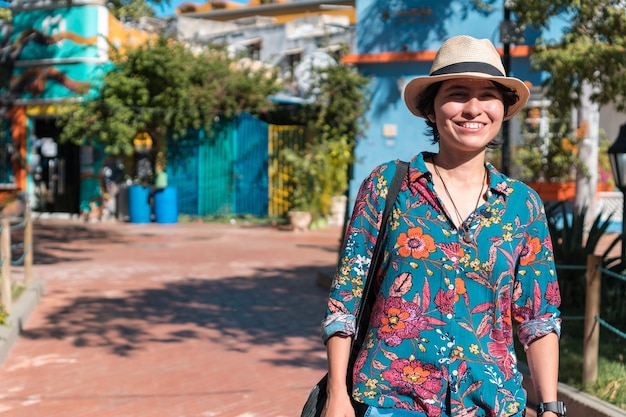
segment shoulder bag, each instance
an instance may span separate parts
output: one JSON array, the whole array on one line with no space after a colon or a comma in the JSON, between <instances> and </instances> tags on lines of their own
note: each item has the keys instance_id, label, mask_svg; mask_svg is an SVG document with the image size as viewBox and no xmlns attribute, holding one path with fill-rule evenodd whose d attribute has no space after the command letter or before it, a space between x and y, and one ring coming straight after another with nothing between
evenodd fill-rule
<instances>
[{"instance_id":1,"label":"shoulder bag","mask_svg":"<svg viewBox=\"0 0 626 417\"><path fill-rule=\"evenodd\" d=\"M403 181L407 174L408 170L408 163L403 161L399 161L389 189L381 221L380 229L373 252L371 263L368 272L361 303L356 323L357 337L352 340L351 349L348 367L348 390L351 391L352 383L352 370L359 350L364 340L375 296L374 291L372 292L373 282L382 260L382 250L385 238L387 221L393 208L394 204ZM327 383L328 375L327 373L312 389L302 410L301 417L319 417L321 414L327 399Z\"/></svg>"}]
</instances>

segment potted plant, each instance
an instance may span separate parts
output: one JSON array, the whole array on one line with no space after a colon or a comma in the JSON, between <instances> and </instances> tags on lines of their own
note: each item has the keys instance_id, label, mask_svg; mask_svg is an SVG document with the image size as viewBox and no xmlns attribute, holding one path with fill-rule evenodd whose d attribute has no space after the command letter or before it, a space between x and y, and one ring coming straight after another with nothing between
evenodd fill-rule
<instances>
[{"instance_id":1,"label":"potted plant","mask_svg":"<svg viewBox=\"0 0 626 417\"><path fill-rule=\"evenodd\" d=\"M285 158L293 166L293 192L291 198L292 206L291 211L308 211L313 221L321 219L326 221L343 217L342 213L336 213L336 207L343 204L345 211L346 199L345 195L348 189L350 172L354 159L354 149L362 128L361 116L367 107L367 98L366 89L369 79L359 73L351 66L338 64L324 68L318 68L311 90L315 92L313 103L302 110L313 117L307 128L307 141L301 149L284 151Z\"/></svg>"},{"instance_id":2,"label":"potted plant","mask_svg":"<svg viewBox=\"0 0 626 417\"><path fill-rule=\"evenodd\" d=\"M287 149L282 152L286 161L291 164L291 181L290 208L287 213L288 220L295 231L300 231L307 230L313 218L313 214L317 214L314 202L316 195L316 182L313 175L315 170L315 163L310 152L299 151L291 149Z\"/></svg>"},{"instance_id":3,"label":"potted plant","mask_svg":"<svg viewBox=\"0 0 626 417\"><path fill-rule=\"evenodd\" d=\"M324 135L320 135L313 139L308 141L301 151L284 150L285 159L292 165L292 183L291 208L288 213L289 218L308 218L309 222L320 219L328 220L328 216L332 213L336 204L337 196L343 197L348 187L348 171L353 161L353 148L347 136L328 138ZM339 198L339 205L342 201L345 207L345 199ZM303 212L309 213L307 215L299 214Z\"/></svg>"},{"instance_id":4,"label":"potted plant","mask_svg":"<svg viewBox=\"0 0 626 417\"><path fill-rule=\"evenodd\" d=\"M572 200L575 195L576 186L575 181L577 175L584 167L577 155L580 132L573 132L569 129L568 122L569 118L565 115L561 116L550 114L546 109L536 108L528 108L523 111L520 116L522 139L516 147L512 158L517 170L516 176L538 192L542 199L549 201L561 201Z\"/></svg>"}]
</instances>

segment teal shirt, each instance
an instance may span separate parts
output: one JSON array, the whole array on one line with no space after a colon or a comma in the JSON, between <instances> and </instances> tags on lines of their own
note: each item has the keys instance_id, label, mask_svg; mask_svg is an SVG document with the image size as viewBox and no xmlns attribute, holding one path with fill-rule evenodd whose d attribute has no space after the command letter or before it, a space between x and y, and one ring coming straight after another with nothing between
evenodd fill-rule
<instances>
[{"instance_id":1,"label":"teal shirt","mask_svg":"<svg viewBox=\"0 0 626 417\"><path fill-rule=\"evenodd\" d=\"M468 232L459 231L448 217L434 189L432 177L424 162L424 154L419 154L410 162L409 173L402 186L389 222L382 264L375 287L377 294L365 341L358 355L353 372L353 396L356 400L376 407L409 409L418 412L417 416L465 415L480 416L510 416L520 413L527 403L513 344L513 324L517 323L517 335L524 346L553 331L560 336L560 296L548 226L543 205L537 194L525 184L506 177L489 164L489 189L486 200L461 226ZM334 334L355 335L355 318L378 232L378 227L388 189L398 162L390 162L376 167L360 188L331 290L326 317L322 325L324 341Z\"/></svg>"}]
</instances>

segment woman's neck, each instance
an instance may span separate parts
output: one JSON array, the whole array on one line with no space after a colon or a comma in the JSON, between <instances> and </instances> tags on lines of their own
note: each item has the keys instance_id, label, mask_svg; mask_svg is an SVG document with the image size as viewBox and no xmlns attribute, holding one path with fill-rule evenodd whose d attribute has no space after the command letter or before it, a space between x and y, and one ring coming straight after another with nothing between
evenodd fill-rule
<instances>
[{"instance_id":1,"label":"woman's neck","mask_svg":"<svg viewBox=\"0 0 626 417\"><path fill-rule=\"evenodd\" d=\"M440 153L434 155L430 162L437 165L440 170L445 172L450 179L462 183L472 183L481 182L484 173L485 159L485 152L481 152L475 155L464 155L456 153Z\"/></svg>"}]
</instances>

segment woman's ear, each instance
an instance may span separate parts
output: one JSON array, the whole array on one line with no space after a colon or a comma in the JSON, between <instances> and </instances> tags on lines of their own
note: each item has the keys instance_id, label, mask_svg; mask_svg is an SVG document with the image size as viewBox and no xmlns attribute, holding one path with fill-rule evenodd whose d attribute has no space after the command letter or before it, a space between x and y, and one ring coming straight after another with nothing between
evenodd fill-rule
<instances>
[{"instance_id":1,"label":"woman's ear","mask_svg":"<svg viewBox=\"0 0 626 417\"><path fill-rule=\"evenodd\" d=\"M426 115L428 120L432 123L435 124L435 119L434 115L429 114L427 115Z\"/></svg>"}]
</instances>

